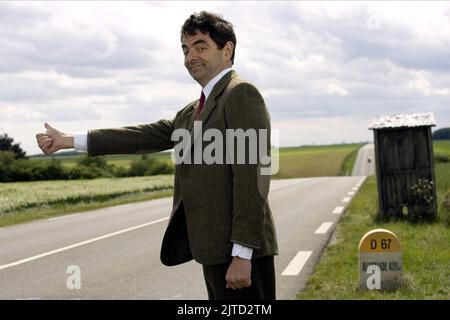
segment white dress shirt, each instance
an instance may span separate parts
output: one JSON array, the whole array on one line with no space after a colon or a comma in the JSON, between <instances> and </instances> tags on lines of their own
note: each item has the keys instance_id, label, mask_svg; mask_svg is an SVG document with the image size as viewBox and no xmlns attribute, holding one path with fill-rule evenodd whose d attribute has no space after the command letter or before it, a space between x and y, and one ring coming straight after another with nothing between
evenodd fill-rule
<instances>
[{"instance_id":1,"label":"white dress shirt","mask_svg":"<svg viewBox=\"0 0 450 320\"><path fill-rule=\"evenodd\" d=\"M205 104L207 100L214 87L225 74L232 70L232 68L228 68L223 70L212 79L208 82L202 90L205 97ZM88 132L74 132L74 146L77 151L87 152L87 140ZM231 256L238 256L242 258L250 260L252 256L253 249L233 242L233 246Z\"/></svg>"}]
</instances>

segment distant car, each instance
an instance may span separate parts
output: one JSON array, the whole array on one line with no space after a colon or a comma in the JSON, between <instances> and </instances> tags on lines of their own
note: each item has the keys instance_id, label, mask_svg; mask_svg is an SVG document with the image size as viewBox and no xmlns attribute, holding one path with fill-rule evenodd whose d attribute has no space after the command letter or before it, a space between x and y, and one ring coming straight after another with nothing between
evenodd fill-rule
<instances>
[{"instance_id":1,"label":"distant car","mask_svg":"<svg viewBox=\"0 0 450 320\"><path fill-rule=\"evenodd\" d=\"M368 163L371 163L372 162L372 158L370 157L368 157L367 160Z\"/></svg>"}]
</instances>

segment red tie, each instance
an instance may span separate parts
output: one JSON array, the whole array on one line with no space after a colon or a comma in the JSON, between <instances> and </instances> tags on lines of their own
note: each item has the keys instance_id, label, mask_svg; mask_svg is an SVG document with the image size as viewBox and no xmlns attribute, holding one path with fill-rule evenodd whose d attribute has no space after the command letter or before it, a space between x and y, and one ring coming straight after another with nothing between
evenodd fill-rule
<instances>
[{"instance_id":1,"label":"red tie","mask_svg":"<svg viewBox=\"0 0 450 320\"><path fill-rule=\"evenodd\" d=\"M197 108L195 116L195 120L199 120L200 114L204 105L205 100L205 96L203 92L202 90L201 95L199 102L198 108Z\"/></svg>"}]
</instances>

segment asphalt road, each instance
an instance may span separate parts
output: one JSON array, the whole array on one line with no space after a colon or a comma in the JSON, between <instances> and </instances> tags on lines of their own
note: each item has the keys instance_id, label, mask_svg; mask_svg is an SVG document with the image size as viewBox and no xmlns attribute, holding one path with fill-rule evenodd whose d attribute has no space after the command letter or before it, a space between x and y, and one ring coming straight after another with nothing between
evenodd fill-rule
<instances>
[{"instance_id":1,"label":"asphalt road","mask_svg":"<svg viewBox=\"0 0 450 320\"><path fill-rule=\"evenodd\" d=\"M168 221L172 199L165 198L156 200L107 208L19 225L0 229L0 299L208 299L204 284L201 265L193 261L174 267L167 267L161 264L159 254L162 237ZM269 199L276 223L280 254L275 258L277 281L277 299L293 299L298 291L303 287L343 211L365 177L325 177L318 178L279 180L272 181Z\"/></svg>"},{"instance_id":2,"label":"asphalt road","mask_svg":"<svg viewBox=\"0 0 450 320\"><path fill-rule=\"evenodd\" d=\"M374 161L375 163L374 148L374 144L367 144L361 148L358 153L352 172L352 176L369 176L375 174L375 168Z\"/></svg>"}]
</instances>

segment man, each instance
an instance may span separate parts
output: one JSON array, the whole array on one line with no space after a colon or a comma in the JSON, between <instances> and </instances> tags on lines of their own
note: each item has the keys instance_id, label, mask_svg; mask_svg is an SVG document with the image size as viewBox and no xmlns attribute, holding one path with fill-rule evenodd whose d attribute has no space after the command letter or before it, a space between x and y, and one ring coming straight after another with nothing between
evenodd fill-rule
<instances>
[{"instance_id":1,"label":"man","mask_svg":"<svg viewBox=\"0 0 450 320\"><path fill-rule=\"evenodd\" d=\"M211 164L186 162L176 163L172 214L163 241L161 251L161 261L168 266L180 264L194 259L202 265L209 299L275 299L274 255L278 255L275 229L271 212L267 200L271 175L261 175L261 160L258 156L258 162L241 164L224 162ZM185 66L191 75L202 87L201 98L192 102L178 112L173 120L163 120L150 124L111 129L91 130L87 133L65 134L45 124L47 131L36 135L39 146L47 155L60 149L73 148L87 151L89 156L112 154L145 153L172 149L175 145L171 135L178 129L187 129L191 134L200 122L203 133L210 129L218 130L225 135L227 129L264 130L270 134L270 119L262 97L255 87L241 78L232 68L235 53L236 39L232 24L217 15L203 11L188 18L181 29L181 40ZM193 151L191 147L183 156L191 156ZM267 144L270 151L270 136Z\"/></svg>"}]
</instances>

